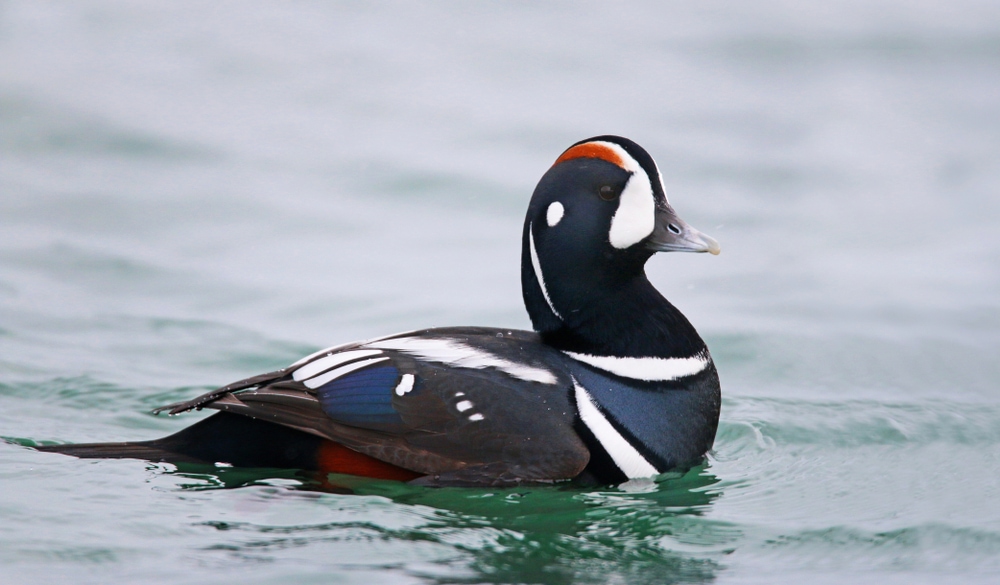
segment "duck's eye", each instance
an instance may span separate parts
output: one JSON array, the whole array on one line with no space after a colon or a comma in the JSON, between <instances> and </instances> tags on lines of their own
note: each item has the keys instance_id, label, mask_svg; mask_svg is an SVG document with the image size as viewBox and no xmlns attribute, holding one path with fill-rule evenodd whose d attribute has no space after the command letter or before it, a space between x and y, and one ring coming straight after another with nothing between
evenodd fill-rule
<instances>
[{"instance_id":1,"label":"duck's eye","mask_svg":"<svg viewBox=\"0 0 1000 585\"><path fill-rule=\"evenodd\" d=\"M619 193L613 186L605 185L599 188L599 195L603 200L607 201L611 201L618 197Z\"/></svg>"}]
</instances>

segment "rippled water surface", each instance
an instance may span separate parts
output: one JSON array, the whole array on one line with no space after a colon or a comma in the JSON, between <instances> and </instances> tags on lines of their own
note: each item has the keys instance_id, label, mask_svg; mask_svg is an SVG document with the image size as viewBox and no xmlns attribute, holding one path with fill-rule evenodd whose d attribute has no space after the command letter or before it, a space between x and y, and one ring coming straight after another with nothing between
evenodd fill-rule
<instances>
[{"instance_id":1,"label":"rippled water surface","mask_svg":"<svg viewBox=\"0 0 1000 585\"><path fill-rule=\"evenodd\" d=\"M990 583L1000 574L1000 9L995 2L669 3L72 2L0 1L0 437L0 581L7 583ZM200 416L152 417L149 409L291 361L324 345L425 326L471 324L528 328L519 292L520 223L532 186L566 145L601 132L629 135L657 157L673 204L690 223L721 240L722 256L659 255L647 267L652 281L700 328L718 362L725 398L716 448L705 465L686 474L608 488L422 489L391 482L312 477L289 471L155 465L139 461L83 461L24 448L42 442L148 439L182 428Z\"/></svg>"}]
</instances>

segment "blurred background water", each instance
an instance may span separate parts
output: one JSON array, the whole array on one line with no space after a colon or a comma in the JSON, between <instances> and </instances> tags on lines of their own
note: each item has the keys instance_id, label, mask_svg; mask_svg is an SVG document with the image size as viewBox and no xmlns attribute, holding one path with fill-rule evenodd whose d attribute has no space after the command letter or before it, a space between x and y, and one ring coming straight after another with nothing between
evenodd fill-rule
<instances>
[{"instance_id":1,"label":"blurred background water","mask_svg":"<svg viewBox=\"0 0 1000 585\"><path fill-rule=\"evenodd\" d=\"M0 437L0 565L5 583L925 583L995 583L1000 565L1000 5L993 1L675 2L598 3L175 2L3 0L0 4ZM35 442L149 439L185 427L198 417L151 417L150 408L292 361L324 345L426 326L472 324L529 328L519 292L520 225L533 185L564 147L602 132L633 137L658 160L672 201L686 220L722 241L722 256L659 255L647 266L651 279L703 332L719 365L725 397L717 445L706 465L682 477L607 489L424 490L387 482L353 482L354 494L335 493L294 472L178 468L135 461L82 461L23 448Z\"/></svg>"}]
</instances>

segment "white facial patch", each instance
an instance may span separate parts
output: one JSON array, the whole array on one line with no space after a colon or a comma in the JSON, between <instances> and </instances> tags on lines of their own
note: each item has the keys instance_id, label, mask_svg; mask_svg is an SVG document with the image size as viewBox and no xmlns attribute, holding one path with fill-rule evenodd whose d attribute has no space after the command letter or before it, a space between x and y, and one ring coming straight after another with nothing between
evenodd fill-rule
<instances>
[{"instance_id":1,"label":"white facial patch","mask_svg":"<svg viewBox=\"0 0 1000 585\"><path fill-rule=\"evenodd\" d=\"M574 379L575 397L580 418L607 452L619 469L630 479L657 476L659 471L621 435L599 409L588 392Z\"/></svg>"},{"instance_id":2,"label":"white facial patch","mask_svg":"<svg viewBox=\"0 0 1000 585\"><path fill-rule=\"evenodd\" d=\"M555 308L548 293L534 242L532 227L529 224L529 250L532 266L538 283L544 298L551 311L558 319L563 320L560 314Z\"/></svg>"},{"instance_id":3,"label":"white facial patch","mask_svg":"<svg viewBox=\"0 0 1000 585\"><path fill-rule=\"evenodd\" d=\"M564 353L572 358L597 368L622 377L647 381L669 381L696 374L704 370L709 363L710 359L707 354L703 352L687 358L670 358L642 357L638 358L610 356L600 356L564 351Z\"/></svg>"},{"instance_id":4,"label":"white facial patch","mask_svg":"<svg viewBox=\"0 0 1000 585\"><path fill-rule=\"evenodd\" d=\"M623 168L632 173L619 198L618 207L612 219L609 234L609 241L616 249L625 249L643 240L651 234L655 226L655 210L656 206L649 176L637 161L622 147L613 143L595 140L594 144L599 144L613 151L621 159Z\"/></svg>"},{"instance_id":5,"label":"white facial patch","mask_svg":"<svg viewBox=\"0 0 1000 585\"><path fill-rule=\"evenodd\" d=\"M564 206L558 201L550 204L547 210L546 216L546 220L549 227L553 227L560 222L564 214Z\"/></svg>"},{"instance_id":6,"label":"white facial patch","mask_svg":"<svg viewBox=\"0 0 1000 585\"><path fill-rule=\"evenodd\" d=\"M475 369L494 368L514 377L522 380L547 384L555 384L558 380L553 373L547 370L513 362L465 344L457 340L437 338L403 337L367 343L365 347L399 351L420 359L446 364L457 367Z\"/></svg>"},{"instance_id":7,"label":"white facial patch","mask_svg":"<svg viewBox=\"0 0 1000 585\"><path fill-rule=\"evenodd\" d=\"M609 233L609 240L612 246L618 249L624 249L636 244L646 238L653 232L655 225L655 202L649 180L645 172L640 169L632 174L620 196L617 210L612 218Z\"/></svg>"}]
</instances>

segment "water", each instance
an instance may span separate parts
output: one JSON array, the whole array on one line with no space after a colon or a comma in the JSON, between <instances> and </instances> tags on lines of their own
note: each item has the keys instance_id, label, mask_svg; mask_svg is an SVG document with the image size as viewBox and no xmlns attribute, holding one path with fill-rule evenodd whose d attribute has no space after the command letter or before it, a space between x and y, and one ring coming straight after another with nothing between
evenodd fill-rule
<instances>
[{"instance_id":1,"label":"water","mask_svg":"<svg viewBox=\"0 0 1000 585\"><path fill-rule=\"evenodd\" d=\"M987 583L1000 571L1000 255L1000 9L994 2L835 2L813 7L781 2L470 4L352 3L171 3L6 1L0 4L0 435L15 442L0 443L0 581L7 583L672 583ZM685 220L722 241L721 257L661 255L649 263L650 278L703 332L719 365L725 397L717 446L705 466L686 475L604 489L433 490L339 477L356 491L349 495L295 472L154 465L137 461L82 461L27 450L16 443L148 439L182 428L199 416L151 417L149 409L291 361L324 345L419 327L464 324L528 327L518 291L520 223L532 186L562 149L581 138L609 131L634 138L658 159L672 200Z\"/></svg>"}]
</instances>

